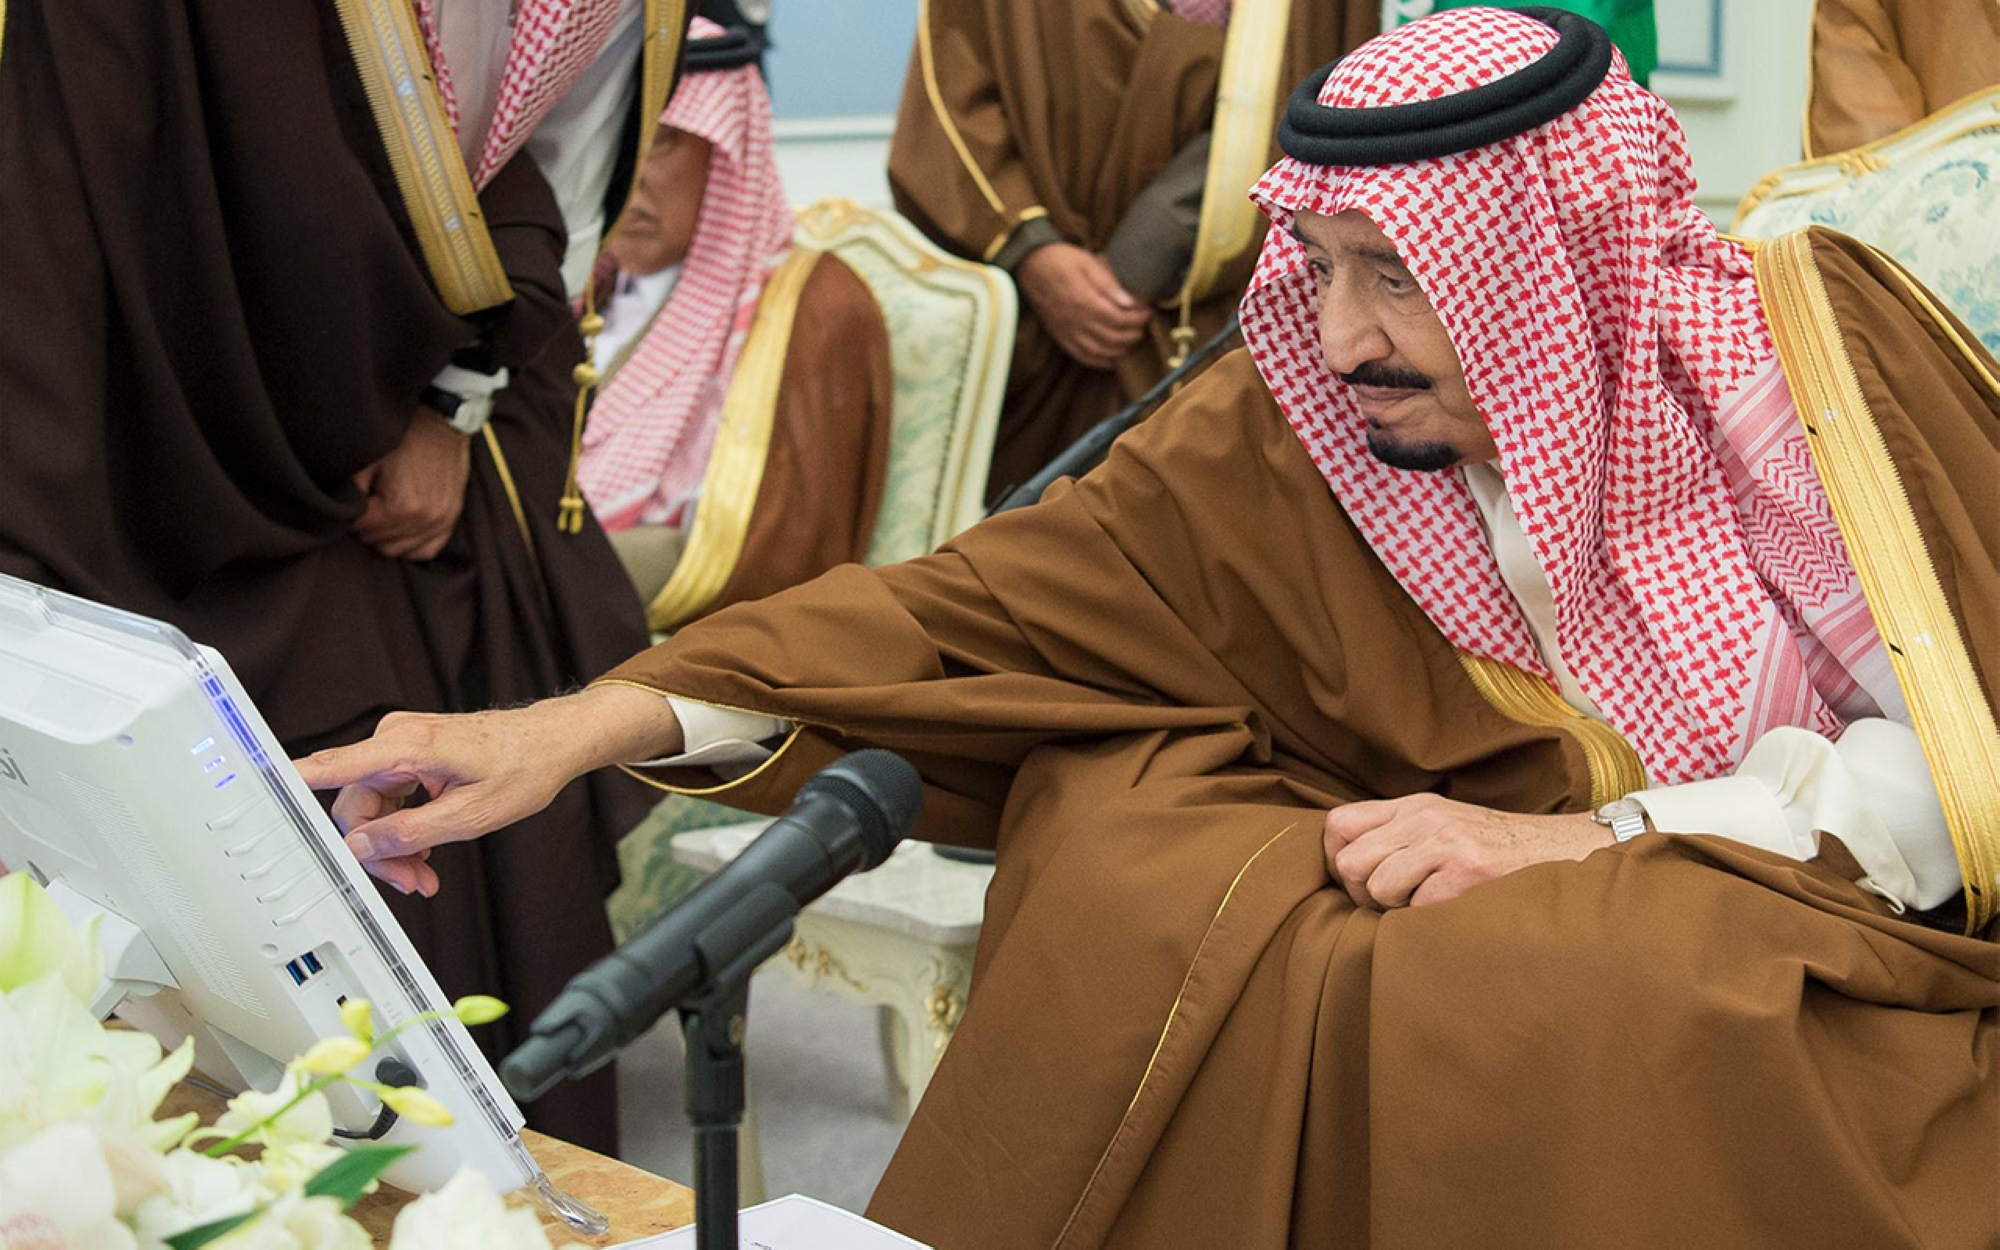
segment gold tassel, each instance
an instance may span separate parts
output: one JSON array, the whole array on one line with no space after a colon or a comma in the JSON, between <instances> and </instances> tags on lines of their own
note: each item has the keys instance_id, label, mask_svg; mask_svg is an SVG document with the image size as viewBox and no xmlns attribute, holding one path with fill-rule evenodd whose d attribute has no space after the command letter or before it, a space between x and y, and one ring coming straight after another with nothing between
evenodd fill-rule
<instances>
[{"instance_id":1,"label":"gold tassel","mask_svg":"<svg viewBox=\"0 0 2000 1250\"><path fill-rule=\"evenodd\" d=\"M1181 298L1178 324L1169 332L1175 348L1167 361L1168 370L1178 369L1187 360L1195 345L1196 331L1192 324L1192 311L1190 293L1184 288Z\"/></svg>"},{"instance_id":2,"label":"gold tassel","mask_svg":"<svg viewBox=\"0 0 2000 1250\"><path fill-rule=\"evenodd\" d=\"M594 344L605 323L594 307L595 274L586 283L584 294L584 313L579 322L586 357L573 370L572 377L578 389L574 410L570 453L565 488L560 502L557 523L557 531L574 535L582 531L586 507L578 479L581 445L590 395L599 381L599 375L594 363Z\"/></svg>"}]
</instances>

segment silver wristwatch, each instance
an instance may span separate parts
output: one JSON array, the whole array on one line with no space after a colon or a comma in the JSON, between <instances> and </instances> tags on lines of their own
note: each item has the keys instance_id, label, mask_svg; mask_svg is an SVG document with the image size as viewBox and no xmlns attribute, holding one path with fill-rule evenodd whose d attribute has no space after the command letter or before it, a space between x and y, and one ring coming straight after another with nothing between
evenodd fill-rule
<instances>
[{"instance_id":1,"label":"silver wristwatch","mask_svg":"<svg viewBox=\"0 0 2000 1250\"><path fill-rule=\"evenodd\" d=\"M1628 797L1612 801L1595 810L1591 819L1611 830L1615 841L1619 843L1626 842L1648 831L1648 815L1643 805L1634 799Z\"/></svg>"}]
</instances>

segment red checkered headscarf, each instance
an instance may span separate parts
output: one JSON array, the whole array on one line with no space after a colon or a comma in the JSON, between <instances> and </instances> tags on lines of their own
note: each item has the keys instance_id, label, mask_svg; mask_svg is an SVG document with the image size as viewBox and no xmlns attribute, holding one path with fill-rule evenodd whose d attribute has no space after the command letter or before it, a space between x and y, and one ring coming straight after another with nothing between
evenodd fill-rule
<instances>
[{"instance_id":1,"label":"red checkered headscarf","mask_svg":"<svg viewBox=\"0 0 2000 1250\"><path fill-rule=\"evenodd\" d=\"M483 188L590 66L606 44L621 10L621 0L520 0L492 117L471 172L474 189ZM414 0L419 23L425 35L446 114L455 130L459 125L457 98L439 38L436 6L440 0ZM486 3L504 3L508 0L475 0Z\"/></svg>"},{"instance_id":2,"label":"red checkered headscarf","mask_svg":"<svg viewBox=\"0 0 2000 1250\"><path fill-rule=\"evenodd\" d=\"M1191 22L1220 26L1227 26L1235 0L1172 0L1171 9L1176 16Z\"/></svg>"},{"instance_id":3,"label":"red checkered headscarf","mask_svg":"<svg viewBox=\"0 0 2000 1250\"><path fill-rule=\"evenodd\" d=\"M1499 451L1499 466L1525 536L1554 593L1558 649L1591 701L1634 745L1656 785L1724 774L1766 730L1790 724L1833 736L1852 717L1883 714L1866 690L1895 690L1885 656L1805 444L1743 248L1722 239L1693 201L1695 183L1683 133L1665 103L1633 83L1621 57L1582 105L1525 134L1444 158L1381 166L1316 167L1286 157L1252 191L1273 223L1241 311L1245 337L1262 376L1348 514L1391 572L1456 648L1553 677L1496 565L1462 474L1397 471L1372 457L1351 391L1327 366L1317 340L1318 296L1290 224L1296 213L1362 212L1388 237L1437 312ZM1480 7L1439 14L1368 42L1338 64L1317 100L1344 109L1394 106L1461 93L1508 75L1551 51L1557 36L1545 23L1501 10Z\"/></svg>"},{"instance_id":4,"label":"red checkered headscarf","mask_svg":"<svg viewBox=\"0 0 2000 1250\"><path fill-rule=\"evenodd\" d=\"M706 190L681 276L661 311L590 409L577 477L603 528L616 531L638 524L683 524L685 508L700 486L732 377L766 280L791 245L794 222L777 170L770 101L755 65L684 75L660 124L698 136L713 145ZM696 18L689 39L709 38L725 33L718 25ZM609 292L598 291L600 308Z\"/></svg>"}]
</instances>

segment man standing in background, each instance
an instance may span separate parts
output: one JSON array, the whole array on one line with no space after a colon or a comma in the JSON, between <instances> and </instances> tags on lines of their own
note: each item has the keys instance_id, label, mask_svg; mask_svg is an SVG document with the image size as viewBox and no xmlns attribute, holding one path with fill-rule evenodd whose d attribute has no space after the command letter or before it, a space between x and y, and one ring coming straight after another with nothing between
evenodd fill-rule
<instances>
[{"instance_id":1,"label":"man standing in background","mask_svg":"<svg viewBox=\"0 0 2000 1250\"><path fill-rule=\"evenodd\" d=\"M1262 227L1245 194L1271 157L1273 128L1291 85L1376 32L1378 0L924 0L892 145L889 176L897 207L940 245L1013 272L1024 303L990 483L993 496L1031 476L1084 431L1159 380L1171 360L1224 325L1248 279Z\"/></svg>"},{"instance_id":2,"label":"man standing in background","mask_svg":"<svg viewBox=\"0 0 2000 1250\"><path fill-rule=\"evenodd\" d=\"M235 0L15 0L6 6L0 67L0 571L169 621L224 652L289 750L347 740L406 706L446 711L544 697L600 672L647 638L629 587L602 533L580 512L558 524L571 452L578 337L562 271L572 232L553 182L601 205L647 86L662 104L680 42L683 6L623 0L436 1L418 6L268 5ZM443 907L391 899L411 938L448 992L499 994L523 1021L612 941L602 899L615 882L614 843L645 811L637 787L594 781L565 788L534 839L434 857L461 897ZM608 1072L533 1107L535 1126L604 1151L617 1148L615 1088ZM515 1039L506 1021L479 1040L503 1052ZM542 870L551 853L578 871L559 881ZM591 125L550 126L565 105Z\"/></svg>"}]
</instances>

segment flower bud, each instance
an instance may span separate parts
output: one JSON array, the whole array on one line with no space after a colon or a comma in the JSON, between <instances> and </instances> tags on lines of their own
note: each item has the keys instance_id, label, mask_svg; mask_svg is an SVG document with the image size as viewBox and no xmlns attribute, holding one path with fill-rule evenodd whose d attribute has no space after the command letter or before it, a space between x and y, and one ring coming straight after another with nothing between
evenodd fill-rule
<instances>
[{"instance_id":1,"label":"flower bud","mask_svg":"<svg viewBox=\"0 0 2000 1250\"><path fill-rule=\"evenodd\" d=\"M484 995L470 995L458 999L452 1008L460 1021L467 1026L477 1026L493 1022L505 1016L509 1010L508 1005L497 998Z\"/></svg>"},{"instance_id":2,"label":"flower bud","mask_svg":"<svg viewBox=\"0 0 2000 1250\"><path fill-rule=\"evenodd\" d=\"M352 1036L325 1038L316 1043L296 1061L299 1069L316 1076L329 1076L346 1072L366 1059L372 1048L368 1042Z\"/></svg>"},{"instance_id":3,"label":"flower bud","mask_svg":"<svg viewBox=\"0 0 2000 1250\"><path fill-rule=\"evenodd\" d=\"M380 1094L382 1101L400 1116L415 1123L430 1127L446 1127L454 1122L452 1115L437 1099L418 1086L403 1087L383 1087Z\"/></svg>"}]
</instances>

